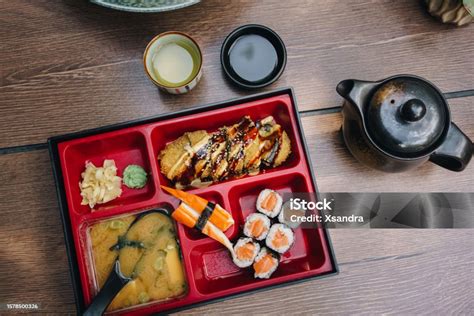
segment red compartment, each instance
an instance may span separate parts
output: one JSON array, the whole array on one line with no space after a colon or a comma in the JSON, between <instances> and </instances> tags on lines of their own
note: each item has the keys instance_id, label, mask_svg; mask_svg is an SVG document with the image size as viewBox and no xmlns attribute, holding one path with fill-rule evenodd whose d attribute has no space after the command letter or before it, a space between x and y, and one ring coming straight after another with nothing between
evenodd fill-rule
<instances>
[{"instance_id":1,"label":"red compartment","mask_svg":"<svg viewBox=\"0 0 474 316\"><path fill-rule=\"evenodd\" d=\"M107 128L107 132L94 131L57 138L57 154L53 148L56 180L61 185L64 180L64 187L59 187L60 197L62 201L61 210L68 213L64 218L71 222L64 222L67 237L69 253L76 282L80 277L80 285L75 284L81 302L86 306L91 302L93 295L91 291L95 279L90 269L90 258L85 237L85 224L119 215L163 205L173 208L180 202L161 190L159 185L169 185L169 181L159 172L159 165L156 157L166 144L186 132L201 129L212 131L222 126L236 123L245 115L250 115L254 121L272 115L288 134L292 142L292 155L282 166L263 172L259 175L230 180L204 188L189 190L209 200L219 203L233 215L236 224L225 233L233 242L239 237L245 217L255 209L255 203L258 193L264 188L272 188L281 193L290 192L314 192L315 188L304 147L296 109L290 89L252 98L252 101L241 103L235 101L229 106L225 103L175 114L172 118L151 120ZM178 225L178 232L189 289L187 295L182 298L131 309L126 311L139 315L179 308L225 296L316 276L333 273L337 270L324 229L296 229L295 234L296 242L288 253L284 255L277 271L267 280L254 280L252 268L239 269L233 264L227 250L217 242L206 237L195 230ZM143 190L129 190L125 188L121 197L109 203L97 207L98 212L90 212L88 206L80 206L79 183L86 159L98 165L106 158L114 159L120 171L128 164L140 164L150 171L150 179Z\"/></svg>"},{"instance_id":2,"label":"red compartment","mask_svg":"<svg viewBox=\"0 0 474 316\"><path fill-rule=\"evenodd\" d=\"M297 172L295 173L291 173L274 176L266 176L256 181L252 181L250 187L249 183L243 183L232 188L229 192L229 197L231 209L235 210L239 210L239 214L241 218L240 221L243 224L248 216L252 213L257 212L256 207L256 202L260 192L265 189L271 189L277 191L281 196L285 193L300 192L315 192L311 184L308 180L302 173Z\"/></svg>"},{"instance_id":3,"label":"red compartment","mask_svg":"<svg viewBox=\"0 0 474 316\"><path fill-rule=\"evenodd\" d=\"M204 294L225 291L231 289L252 287L263 280L254 280L252 268L239 269L233 264L230 254L221 246L217 244L207 244L195 247L191 252L190 260L197 290ZM272 189L281 194L296 192L313 192L312 185L309 179L299 172L273 176L267 175L256 181L247 181L232 188L229 193L229 198L232 210L240 214L239 222L243 224L246 217L250 214L256 212L256 201L259 194L262 190L267 188ZM305 274L309 271L316 271L324 266L328 259L325 255L324 242L319 234L312 230L297 228L295 232L295 244L283 256L279 267L270 280L276 280L296 274Z\"/></svg>"},{"instance_id":4,"label":"red compartment","mask_svg":"<svg viewBox=\"0 0 474 316\"><path fill-rule=\"evenodd\" d=\"M197 246L191 251L190 256L191 267L193 278L197 291L203 295L207 295L211 294L216 295L232 292L234 293L262 287L267 285L280 283L292 279L296 279L326 272L331 268L331 264L325 248L324 242L321 238L322 235L313 230L304 230L300 228L295 231L295 243L289 251L283 256L279 266L270 279L266 280L258 279L254 278L252 267L241 269L235 266L229 253L226 249L217 243L211 243Z\"/></svg>"},{"instance_id":5,"label":"red compartment","mask_svg":"<svg viewBox=\"0 0 474 316\"><path fill-rule=\"evenodd\" d=\"M102 166L104 159L113 159L118 169L117 174L122 177L122 173L126 166L133 164L142 166L146 171L150 173L148 182L143 189L130 189L122 184L122 194L119 198L104 204L97 204L94 208L95 211L101 211L119 206L141 203L151 199L155 194L156 190L151 165L149 160L145 135L141 132L136 130L124 131L88 137L60 145L63 165L64 180L68 194L68 199L70 207L73 211L79 214L84 214L92 211L88 205L81 205L82 197L81 199L79 184L82 180L81 175L85 168L85 162L90 161L98 167Z\"/></svg>"},{"instance_id":6,"label":"red compartment","mask_svg":"<svg viewBox=\"0 0 474 316\"><path fill-rule=\"evenodd\" d=\"M153 146L154 157L158 157L159 152L164 149L165 145L181 136L186 132L201 130L212 132L223 126L228 126L237 123L246 115L250 116L252 120L256 121L264 118L270 115L280 124L287 133L292 143L292 153L287 161L281 166L263 171L262 174L290 168L295 166L300 162L302 151L301 144L298 137L298 131L295 117L293 116L290 100L282 97L256 101L231 108L224 108L188 116L179 117L174 119L164 121L152 125L151 139ZM170 185L170 182L160 171L159 178L160 183ZM233 179L230 179L219 184L224 184ZM159 170L159 164L157 160L158 168Z\"/></svg>"},{"instance_id":7,"label":"red compartment","mask_svg":"<svg viewBox=\"0 0 474 316\"><path fill-rule=\"evenodd\" d=\"M82 281L87 281L87 283L84 282L84 290L87 295L87 304L90 304L92 297L96 295L98 286L93 264L93 256L91 250L91 243L89 235L89 228L98 222L105 221L130 215L138 215L145 211L126 212L116 216L102 217L104 216L98 217L96 216L84 221L78 225L78 243L77 248L81 254L80 259L82 261L81 268L81 273L88 276L83 278ZM156 305L171 304L175 304L181 302L181 300L189 295L189 289L183 296L162 301L152 302L138 306L116 311L110 314L115 314L125 312L132 312L146 308L156 307ZM173 220L177 229L176 235L178 239L179 245L182 253L186 249L186 245L183 245L179 237L180 230L181 227ZM168 210L170 214L174 207L170 204L166 203L162 203L152 209L156 209L158 208ZM185 269L185 277L190 289L190 278L189 269ZM182 264L185 265L184 255Z\"/></svg>"},{"instance_id":8,"label":"red compartment","mask_svg":"<svg viewBox=\"0 0 474 316\"><path fill-rule=\"evenodd\" d=\"M190 259L192 271L196 288L201 294L207 294L231 288L237 285L236 280L244 281L250 278L243 276L247 274L249 269L240 269L234 264L228 250L216 243L197 246L190 252Z\"/></svg>"},{"instance_id":9,"label":"red compartment","mask_svg":"<svg viewBox=\"0 0 474 316\"><path fill-rule=\"evenodd\" d=\"M230 190L229 196L231 203L231 208L240 210L241 218L241 222L245 223L246 217L253 213L257 212L256 207L256 203L259 193L265 189L271 189L276 191L285 198L285 193L313 192L312 186L308 178L300 173L290 173L274 177L267 177L258 181L253 182L251 187L245 184L237 186ZM293 260L301 259L303 265L302 269L315 269L321 266L324 262L324 258L319 256L321 252L321 242L311 230L299 228L295 230L295 244L282 257L282 262L296 262ZM293 269L296 273L299 269Z\"/></svg>"}]
</instances>

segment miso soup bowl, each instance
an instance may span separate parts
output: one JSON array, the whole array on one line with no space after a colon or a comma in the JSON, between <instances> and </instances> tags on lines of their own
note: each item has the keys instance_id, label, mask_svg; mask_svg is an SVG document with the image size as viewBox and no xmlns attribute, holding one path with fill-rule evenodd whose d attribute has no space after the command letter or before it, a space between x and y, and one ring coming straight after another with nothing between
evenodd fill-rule
<instances>
[{"instance_id":1,"label":"miso soup bowl","mask_svg":"<svg viewBox=\"0 0 474 316\"><path fill-rule=\"evenodd\" d=\"M160 89L172 94L183 94L192 90L200 80L202 76L202 53L198 44L192 37L184 33L175 31L168 32L165 32L158 35L151 40L147 46L144 53L143 60L145 71L150 80ZM198 65L197 66L198 70L192 74L192 76L184 83L178 86L174 85L168 85L159 79L155 74L152 63L154 53L161 47L171 43L181 43L185 45L189 48L188 52L192 55L193 60L197 60Z\"/></svg>"}]
</instances>

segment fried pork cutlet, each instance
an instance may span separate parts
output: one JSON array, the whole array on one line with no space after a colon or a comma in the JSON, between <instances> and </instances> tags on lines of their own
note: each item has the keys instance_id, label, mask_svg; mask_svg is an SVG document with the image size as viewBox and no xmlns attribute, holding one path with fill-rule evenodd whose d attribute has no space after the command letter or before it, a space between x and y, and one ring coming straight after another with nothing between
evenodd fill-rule
<instances>
[{"instance_id":1,"label":"fried pork cutlet","mask_svg":"<svg viewBox=\"0 0 474 316\"><path fill-rule=\"evenodd\" d=\"M158 158L162 173L178 187L196 186L213 183L250 174L257 174L262 169L275 167L280 165L286 161L291 153L291 141L287 134L280 125L276 123L273 117L269 116L255 123L246 115L236 124L219 128L216 132L209 133L204 130L188 132L165 146L160 152Z\"/></svg>"}]
</instances>

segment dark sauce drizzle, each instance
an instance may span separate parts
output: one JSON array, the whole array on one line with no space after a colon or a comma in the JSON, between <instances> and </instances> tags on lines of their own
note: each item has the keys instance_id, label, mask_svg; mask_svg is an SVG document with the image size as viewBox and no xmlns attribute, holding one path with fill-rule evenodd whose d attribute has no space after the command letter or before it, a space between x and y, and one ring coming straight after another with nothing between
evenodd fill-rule
<instances>
[{"instance_id":1,"label":"dark sauce drizzle","mask_svg":"<svg viewBox=\"0 0 474 316\"><path fill-rule=\"evenodd\" d=\"M195 179L201 179L202 182L213 182L226 180L230 178L240 177L248 174L255 169L250 168L260 159L259 171L271 168L280 151L282 140L282 130L281 128L267 137L262 137L259 133L259 129L264 129L268 133L274 126L267 124L262 125L258 120L255 125L248 117L244 117L236 126L226 127L219 128L216 132L212 134L207 143L196 152L193 156L185 172L174 180L185 186L190 184ZM245 157L245 149L258 138L261 142L270 141L270 146L266 146L260 150L253 160L248 163L248 166L244 166L240 171L236 170L238 165ZM227 167L221 175L214 177L219 168L222 161L227 161ZM225 143L225 148L219 154L214 161L210 158L220 147L222 143ZM195 168L196 164L205 158L205 163L198 172ZM210 163L211 172L209 176L203 177L203 173L209 168ZM239 145L238 151L235 155L231 156L232 149Z\"/></svg>"}]
</instances>

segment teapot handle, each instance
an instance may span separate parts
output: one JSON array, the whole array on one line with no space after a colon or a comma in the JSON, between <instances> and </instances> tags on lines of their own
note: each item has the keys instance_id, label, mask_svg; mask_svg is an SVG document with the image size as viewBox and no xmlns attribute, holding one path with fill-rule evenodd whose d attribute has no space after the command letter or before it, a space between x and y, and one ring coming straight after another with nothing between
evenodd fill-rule
<instances>
[{"instance_id":1,"label":"teapot handle","mask_svg":"<svg viewBox=\"0 0 474 316\"><path fill-rule=\"evenodd\" d=\"M474 146L470 139L452 122L445 140L437 150L433 153L431 155L429 160L434 163L444 168L454 171L461 171L465 169L469 162L473 154L473 148Z\"/></svg>"}]
</instances>

